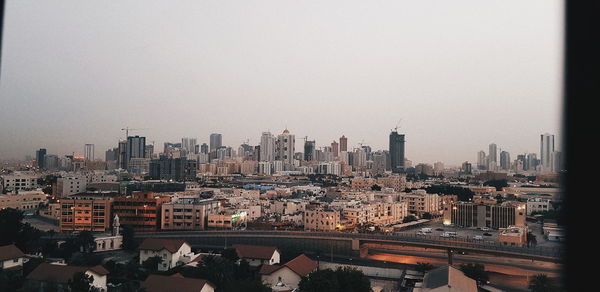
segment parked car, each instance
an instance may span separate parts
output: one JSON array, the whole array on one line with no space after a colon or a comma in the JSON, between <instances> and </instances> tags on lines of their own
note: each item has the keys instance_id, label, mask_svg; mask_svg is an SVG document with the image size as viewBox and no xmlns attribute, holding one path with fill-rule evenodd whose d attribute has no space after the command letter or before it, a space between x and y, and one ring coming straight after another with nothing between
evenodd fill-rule
<instances>
[{"instance_id":1,"label":"parked car","mask_svg":"<svg viewBox=\"0 0 600 292\"><path fill-rule=\"evenodd\" d=\"M492 234L485 232L487 233L482 234L485 236L492 236Z\"/></svg>"},{"instance_id":2,"label":"parked car","mask_svg":"<svg viewBox=\"0 0 600 292\"><path fill-rule=\"evenodd\" d=\"M483 240L483 236L479 235L477 235L472 238L475 240Z\"/></svg>"},{"instance_id":3,"label":"parked car","mask_svg":"<svg viewBox=\"0 0 600 292\"><path fill-rule=\"evenodd\" d=\"M482 227L481 230L484 231L489 231L492 230L488 227Z\"/></svg>"}]
</instances>

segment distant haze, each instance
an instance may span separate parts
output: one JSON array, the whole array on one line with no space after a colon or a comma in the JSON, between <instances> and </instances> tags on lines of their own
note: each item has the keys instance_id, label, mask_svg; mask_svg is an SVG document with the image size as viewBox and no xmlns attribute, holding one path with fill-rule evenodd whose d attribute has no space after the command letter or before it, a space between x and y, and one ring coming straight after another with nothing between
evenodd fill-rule
<instances>
[{"instance_id":1,"label":"distant haze","mask_svg":"<svg viewBox=\"0 0 600 292\"><path fill-rule=\"evenodd\" d=\"M23 158L41 147L53 154L83 153L84 143L95 144L96 157L104 158L105 149L116 147L125 126L144 129L129 134L146 136L148 143L155 141L155 151L161 151L164 142L180 142L182 137L197 137L199 143L208 143L210 132L223 133L223 144L236 148L247 138L253 146L259 143L261 132L269 130L276 136L287 127L296 137L296 151L302 151L303 136L316 140L317 147L328 145L345 134L351 149L361 142L375 149L388 149L388 135L401 119L399 131L406 134L406 155L413 163L442 161L449 165L458 165L466 160L474 162L479 149L487 153L490 142L511 153L511 159L524 152L539 153L540 134L547 132L560 136L563 47L563 3L555 0L521 1L254 1L250 0L230 1L52 1L6 0L0 86L0 159Z\"/></svg>"}]
</instances>

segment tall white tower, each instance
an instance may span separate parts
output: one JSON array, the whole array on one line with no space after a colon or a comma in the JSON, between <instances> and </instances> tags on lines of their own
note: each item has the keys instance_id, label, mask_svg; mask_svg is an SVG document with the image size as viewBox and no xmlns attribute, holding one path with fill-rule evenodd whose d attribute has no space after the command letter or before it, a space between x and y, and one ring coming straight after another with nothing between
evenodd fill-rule
<instances>
[{"instance_id":1,"label":"tall white tower","mask_svg":"<svg viewBox=\"0 0 600 292\"><path fill-rule=\"evenodd\" d=\"M261 137L260 148L260 160L263 161L274 161L275 155L275 137L269 132L263 132Z\"/></svg>"},{"instance_id":2,"label":"tall white tower","mask_svg":"<svg viewBox=\"0 0 600 292\"><path fill-rule=\"evenodd\" d=\"M548 134L550 133L546 133L541 135L540 146L540 161L543 171L549 171L552 165L552 155L555 150L554 139L554 135Z\"/></svg>"}]
</instances>

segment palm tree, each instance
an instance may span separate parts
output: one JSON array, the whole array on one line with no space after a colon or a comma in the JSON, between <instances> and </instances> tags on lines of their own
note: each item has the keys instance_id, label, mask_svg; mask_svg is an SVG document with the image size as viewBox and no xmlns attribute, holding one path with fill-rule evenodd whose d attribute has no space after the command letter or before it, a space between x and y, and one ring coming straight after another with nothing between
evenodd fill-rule
<instances>
[{"instance_id":1,"label":"palm tree","mask_svg":"<svg viewBox=\"0 0 600 292\"><path fill-rule=\"evenodd\" d=\"M539 274L535 276L530 280L528 288L533 292L547 292L554 291L556 290L551 281L545 274Z\"/></svg>"}]
</instances>

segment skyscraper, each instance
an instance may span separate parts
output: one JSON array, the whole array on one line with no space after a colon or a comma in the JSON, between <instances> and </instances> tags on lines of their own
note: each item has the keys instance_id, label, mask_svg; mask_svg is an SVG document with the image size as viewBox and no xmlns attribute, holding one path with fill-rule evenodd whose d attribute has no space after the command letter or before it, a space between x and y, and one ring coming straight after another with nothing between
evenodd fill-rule
<instances>
[{"instance_id":1,"label":"skyscraper","mask_svg":"<svg viewBox=\"0 0 600 292\"><path fill-rule=\"evenodd\" d=\"M392 172L395 173L403 173L405 170L404 157L405 159L405 134L398 134L397 130L395 130L390 133L389 140L389 148L391 164Z\"/></svg>"},{"instance_id":2,"label":"skyscraper","mask_svg":"<svg viewBox=\"0 0 600 292\"><path fill-rule=\"evenodd\" d=\"M218 148L222 146L222 135L217 133L214 133L210 135L210 151L216 150Z\"/></svg>"},{"instance_id":3,"label":"skyscraper","mask_svg":"<svg viewBox=\"0 0 600 292\"><path fill-rule=\"evenodd\" d=\"M146 153L146 150L145 137L135 136L130 136L127 138L126 155L125 159L126 163L126 168L124 169L127 169L129 161L132 158L144 158Z\"/></svg>"},{"instance_id":4,"label":"skyscraper","mask_svg":"<svg viewBox=\"0 0 600 292\"><path fill-rule=\"evenodd\" d=\"M553 135L546 133L541 135L540 146L540 158L542 167L544 170L548 170L551 168L552 164L552 154L555 150L554 139L554 135Z\"/></svg>"},{"instance_id":5,"label":"skyscraper","mask_svg":"<svg viewBox=\"0 0 600 292\"><path fill-rule=\"evenodd\" d=\"M196 138L192 138L184 137L185 138L182 138L181 146L182 144L182 149L186 150L187 154L194 153L195 153L195 149L197 144L197 142Z\"/></svg>"},{"instance_id":6,"label":"skyscraper","mask_svg":"<svg viewBox=\"0 0 600 292\"><path fill-rule=\"evenodd\" d=\"M339 155L339 144L334 140L331 144L332 151L333 155L333 157L338 157Z\"/></svg>"},{"instance_id":7,"label":"skyscraper","mask_svg":"<svg viewBox=\"0 0 600 292\"><path fill-rule=\"evenodd\" d=\"M200 153L208 154L209 150L209 146L205 143L203 143L200 147Z\"/></svg>"},{"instance_id":8,"label":"skyscraper","mask_svg":"<svg viewBox=\"0 0 600 292\"><path fill-rule=\"evenodd\" d=\"M128 162L127 159L127 140L121 140L118 145L117 160L117 164L119 168L123 169L127 169Z\"/></svg>"},{"instance_id":9,"label":"skyscraper","mask_svg":"<svg viewBox=\"0 0 600 292\"><path fill-rule=\"evenodd\" d=\"M489 156L489 162L494 162L496 165L498 161L497 156L497 146L495 143L491 143L489 146L489 153L488 158Z\"/></svg>"},{"instance_id":10,"label":"skyscraper","mask_svg":"<svg viewBox=\"0 0 600 292\"><path fill-rule=\"evenodd\" d=\"M347 138L343 135L344 136L340 137L340 143L339 141L340 147L340 151L339 149L340 153L342 151L348 151L347 148Z\"/></svg>"},{"instance_id":11,"label":"skyscraper","mask_svg":"<svg viewBox=\"0 0 600 292\"><path fill-rule=\"evenodd\" d=\"M45 155L47 154L47 150L43 148L36 151L36 161L39 168L41 169L45 168L44 159Z\"/></svg>"},{"instance_id":12,"label":"skyscraper","mask_svg":"<svg viewBox=\"0 0 600 292\"><path fill-rule=\"evenodd\" d=\"M280 160L290 165L293 164L293 157L295 149L295 136L289 133L290 132L286 129L281 133L283 134L278 135L276 143L276 160Z\"/></svg>"},{"instance_id":13,"label":"skyscraper","mask_svg":"<svg viewBox=\"0 0 600 292\"><path fill-rule=\"evenodd\" d=\"M94 155L95 151L94 148L94 144L85 144L84 147L84 156L85 160L93 161L94 159Z\"/></svg>"},{"instance_id":14,"label":"skyscraper","mask_svg":"<svg viewBox=\"0 0 600 292\"><path fill-rule=\"evenodd\" d=\"M509 170L510 168L510 154L506 151L501 151L500 156L500 165L501 169L505 170Z\"/></svg>"},{"instance_id":15,"label":"skyscraper","mask_svg":"<svg viewBox=\"0 0 600 292\"><path fill-rule=\"evenodd\" d=\"M275 160L275 137L269 132L263 132L261 137L260 148L260 161L265 161L269 162Z\"/></svg>"},{"instance_id":16,"label":"skyscraper","mask_svg":"<svg viewBox=\"0 0 600 292\"><path fill-rule=\"evenodd\" d=\"M118 148L114 148L112 149L108 149L105 153L105 161L114 161L118 160Z\"/></svg>"},{"instance_id":17,"label":"skyscraper","mask_svg":"<svg viewBox=\"0 0 600 292\"><path fill-rule=\"evenodd\" d=\"M477 157L477 169L482 170L488 169L487 168L487 160L486 153L482 150L483 151L479 151Z\"/></svg>"},{"instance_id":18,"label":"skyscraper","mask_svg":"<svg viewBox=\"0 0 600 292\"><path fill-rule=\"evenodd\" d=\"M314 140L312 141L310 141L306 140L304 146L304 160L307 161L311 161L315 160L315 144L316 144Z\"/></svg>"}]
</instances>

